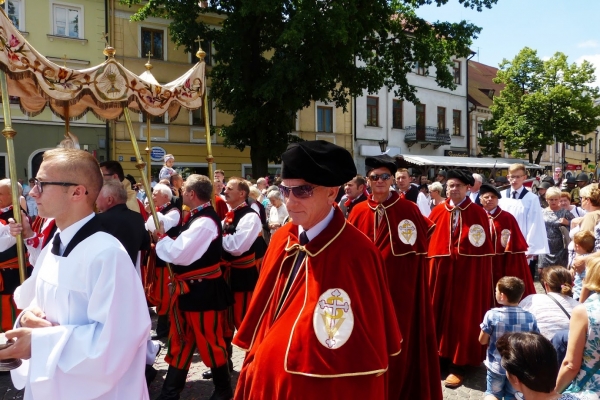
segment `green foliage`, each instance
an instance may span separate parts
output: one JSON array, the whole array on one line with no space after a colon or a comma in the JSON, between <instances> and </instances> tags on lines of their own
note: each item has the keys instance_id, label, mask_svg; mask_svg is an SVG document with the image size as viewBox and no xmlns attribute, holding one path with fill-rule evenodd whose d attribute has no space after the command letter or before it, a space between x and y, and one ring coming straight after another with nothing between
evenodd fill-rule
<instances>
[{"instance_id":1,"label":"green foliage","mask_svg":"<svg viewBox=\"0 0 600 400\"><path fill-rule=\"evenodd\" d=\"M506 84L491 108L494 117L484 125L484 130L493 131L491 135L481 139L480 144L485 155L497 156L502 142L506 151L515 156L528 158L530 162L539 163L546 147L557 142L575 146L586 145L592 139L585 137L600 125L600 107L594 107L594 99L598 98L599 88L590 86L594 81L594 67L585 60L580 66L567 63L567 56L559 52L547 61L542 61L537 55L536 51L526 47L511 61L503 60L494 82Z\"/></svg>"},{"instance_id":2,"label":"green foliage","mask_svg":"<svg viewBox=\"0 0 600 400\"><path fill-rule=\"evenodd\" d=\"M417 16L418 7L427 4L445 5L447 0L213 0L206 9L198 7L198 0L150 0L132 17L139 21L153 15L172 19L170 38L189 51L195 51L194 40L197 36L210 40L215 45L214 66L211 72L211 94L220 110L234 115L232 123L220 131L226 145L242 150L250 145L254 176L264 176L269 160L276 160L290 141L298 139L289 134L295 126L293 115L312 101L323 101L347 109L352 96L362 96L365 89L372 93L385 86L391 89L397 85L396 96L413 102L417 101L414 87L408 84L406 76L416 61L427 68L434 66L436 70L436 82L442 87L455 88L450 67L453 58L469 56L472 39L481 29L464 21L457 23L425 21ZM209 13L226 15L222 29L216 30L201 22L200 15ZM463 6L476 9L489 8L498 0L458 0ZM121 0L131 6L141 0Z\"/></svg>"}]
</instances>

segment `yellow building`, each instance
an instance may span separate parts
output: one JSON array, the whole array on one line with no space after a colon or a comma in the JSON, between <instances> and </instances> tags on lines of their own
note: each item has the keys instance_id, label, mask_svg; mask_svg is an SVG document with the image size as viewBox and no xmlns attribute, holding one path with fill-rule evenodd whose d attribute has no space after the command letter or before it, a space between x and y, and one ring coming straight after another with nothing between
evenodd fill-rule
<instances>
[{"instance_id":1,"label":"yellow building","mask_svg":"<svg viewBox=\"0 0 600 400\"><path fill-rule=\"evenodd\" d=\"M105 43L101 33L106 31L104 0L70 0L66 2L55 0L46 1L36 0L7 0L3 6L12 22L21 32L27 41L51 61L75 69L82 69L102 63L104 59L102 52ZM14 127L18 134L15 138L15 151L18 176L23 179L35 176L45 150L55 147L65 136L65 123L61 118L57 117L47 108L39 115L32 117L24 115L21 111L17 99L11 99L11 108ZM100 161L107 159L106 151L108 131L105 123L95 117L91 112L70 124L70 131L78 137L81 147L95 154ZM0 177L7 175L7 161L5 143L0 140Z\"/></svg>"},{"instance_id":2,"label":"yellow building","mask_svg":"<svg viewBox=\"0 0 600 400\"><path fill-rule=\"evenodd\" d=\"M150 61L153 67L151 72L159 83L167 83L177 78L197 62L195 55L184 52L182 48L177 48L170 39L168 27L171 21L159 18L149 18L141 22L132 22L130 18L135 10L117 4L109 10L111 44L116 50L116 59L128 69L139 75L144 71L148 58L147 54L151 52ZM172 122L168 117L153 119L151 125L151 158L153 175L156 176L163 163L161 158L162 154L173 154L176 160L175 167L185 173L207 173L208 167L206 160L206 137L202 110L191 112L183 109ZM352 136L351 115L330 105L314 103L307 108L299 111L297 115L296 129L292 133L307 140L324 139L342 146L352 152ZM223 147L223 138L212 136L212 151L215 161L214 167L225 171L226 176L239 175L251 178L250 148L247 148L242 152L234 148ZM112 159L122 162L125 171L137 177L136 172L134 154L124 122L111 123ZM133 127L143 154L146 147L146 120L144 115L134 115ZM219 111L209 99L211 124L217 128L228 125L232 120L232 116ZM209 14L202 17L206 23L218 30L224 16ZM203 42L202 47L207 53L207 71L211 70L213 48ZM278 174L280 165L269 165L269 173ZM210 98L210 79L207 86Z\"/></svg>"}]
</instances>

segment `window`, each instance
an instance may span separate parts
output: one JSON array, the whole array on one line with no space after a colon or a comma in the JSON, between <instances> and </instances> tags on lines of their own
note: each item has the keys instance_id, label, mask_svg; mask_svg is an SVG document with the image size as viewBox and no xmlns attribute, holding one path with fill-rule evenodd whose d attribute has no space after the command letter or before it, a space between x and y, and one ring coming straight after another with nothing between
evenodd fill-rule
<instances>
[{"instance_id":1,"label":"window","mask_svg":"<svg viewBox=\"0 0 600 400\"><path fill-rule=\"evenodd\" d=\"M446 108L442 107L437 107L437 121L438 133L444 133L443 131L445 130L446 126Z\"/></svg>"},{"instance_id":2,"label":"window","mask_svg":"<svg viewBox=\"0 0 600 400\"><path fill-rule=\"evenodd\" d=\"M205 40L201 42L202 49L205 51L206 55L204 59L206 65L213 65L211 64L212 56L212 43L209 41ZM196 52L192 52L191 55L191 64L195 65L199 60L197 56L196 57Z\"/></svg>"},{"instance_id":3,"label":"window","mask_svg":"<svg viewBox=\"0 0 600 400\"><path fill-rule=\"evenodd\" d=\"M141 28L141 47L142 57L146 57L149 51L152 59L164 60L163 54L164 32L163 30L152 29L146 28Z\"/></svg>"},{"instance_id":4,"label":"window","mask_svg":"<svg viewBox=\"0 0 600 400\"><path fill-rule=\"evenodd\" d=\"M150 120L151 124L164 124L165 122L164 116L151 116L151 118ZM145 123L146 123L147 119L147 114L148 113L144 112L142 114L142 122Z\"/></svg>"},{"instance_id":5,"label":"window","mask_svg":"<svg viewBox=\"0 0 600 400\"><path fill-rule=\"evenodd\" d=\"M457 84L461 84L461 62L455 59L453 69L454 83Z\"/></svg>"},{"instance_id":6,"label":"window","mask_svg":"<svg viewBox=\"0 0 600 400\"><path fill-rule=\"evenodd\" d=\"M333 108L329 107L317 106L317 132L333 132Z\"/></svg>"},{"instance_id":7,"label":"window","mask_svg":"<svg viewBox=\"0 0 600 400\"><path fill-rule=\"evenodd\" d=\"M399 129L403 129L403 101L394 99L393 102L393 113L392 117L393 119L392 124L392 128Z\"/></svg>"},{"instance_id":8,"label":"window","mask_svg":"<svg viewBox=\"0 0 600 400\"><path fill-rule=\"evenodd\" d=\"M200 127L205 128L204 107L203 105L202 107L196 110L190 111L191 117L191 125ZM212 109L211 102L209 99L208 103L209 113L209 123L212 123L212 115L211 111Z\"/></svg>"},{"instance_id":9,"label":"window","mask_svg":"<svg viewBox=\"0 0 600 400\"><path fill-rule=\"evenodd\" d=\"M16 28L22 31L24 30L23 17L23 0L9 0L4 3L4 8L9 18L13 24Z\"/></svg>"},{"instance_id":10,"label":"window","mask_svg":"<svg viewBox=\"0 0 600 400\"><path fill-rule=\"evenodd\" d=\"M83 30L81 29L82 21L82 15L81 8L70 6L55 4L53 7L54 29L54 35L76 38L81 38L80 34Z\"/></svg>"},{"instance_id":11,"label":"window","mask_svg":"<svg viewBox=\"0 0 600 400\"><path fill-rule=\"evenodd\" d=\"M424 76L426 75L426 70L424 66L420 63L419 62L415 62L414 67L414 69L413 69L416 74Z\"/></svg>"},{"instance_id":12,"label":"window","mask_svg":"<svg viewBox=\"0 0 600 400\"><path fill-rule=\"evenodd\" d=\"M482 123L478 123L477 126L477 135L478 137L482 137L483 135L484 130L483 129L483 125Z\"/></svg>"},{"instance_id":13,"label":"window","mask_svg":"<svg viewBox=\"0 0 600 400\"><path fill-rule=\"evenodd\" d=\"M378 97L367 96L367 126L371 126L378 127Z\"/></svg>"},{"instance_id":14,"label":"window","mask_svg":"<svg viewBox=\"0 0 600 400\"><path fill-rule=\"evenodd\" d=\"M426 107L424 104L420 104L416 105L416 123L417 127L423 128L425 127Z\"/></svg>"},{"instance_id":15,"label":"window","mask_svg":"<svg viewBox=\"0 0 600 400\"><path fill-rule=\"evenodd\" d=\"M588 152L591 153L592 153L593 149L592 151L592 144L591 140L588 144Z\"/></svg>"},{"instance_id":16,"label":"window","mask_svg":"<svg viewBox=\"0 0 600 400\"><path fill-rule=\"evenodd\" d=\"M461 136L461 111L459 110L453 110L453 135L456 136Z\"/></svg>"}]
</instances>

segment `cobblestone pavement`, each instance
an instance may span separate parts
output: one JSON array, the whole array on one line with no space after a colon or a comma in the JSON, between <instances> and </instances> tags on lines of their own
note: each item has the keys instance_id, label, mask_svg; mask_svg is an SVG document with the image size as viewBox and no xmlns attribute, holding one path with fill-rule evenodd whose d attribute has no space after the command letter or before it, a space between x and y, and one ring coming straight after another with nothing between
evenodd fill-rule
<instances>
[{"instance_id":1,"label":"cobblestone pavement","mask_svg":"<svg viewBox=\"0 0 600 400\"><path fill-rule=\"evenodd\" d=\"M482 363L480 367L468 369L463 386L455 389L449 389L442 386L444 399L482 399L486 384L485 380L486 376L486 370ZM181 396L181 400L208 400L212 392L212 381L202 379L201 374L208 369L200 360L197 354L193 360L186 386ZM166 350L163 342L163 348L154 366L158 370L158 374L156 378L149 387L151 399L156 399L159 395L168 366L164 361ZM23 399L22 391L15 390L11 383L10 375L6 373L0 373L0 400L10 400ZM232 377L232 383L234 387L237 382L238 374L243 361L244 353L234 347L233 361L235 371ZM543 293L543 290L537 280L535 283L538 293ZM446 378L443 372L442 378Z\"/></svg>"}]
</instances>

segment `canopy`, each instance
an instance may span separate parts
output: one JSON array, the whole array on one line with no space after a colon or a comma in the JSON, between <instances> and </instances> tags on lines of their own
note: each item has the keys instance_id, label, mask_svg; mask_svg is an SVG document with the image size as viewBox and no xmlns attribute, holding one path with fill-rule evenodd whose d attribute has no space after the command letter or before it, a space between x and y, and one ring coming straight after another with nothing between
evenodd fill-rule
<instances>
[{"instance_id":1,"label":"canopy","mask_svg":"<svg viewBox=\"0 0 600 400\"><path fill-rule=\"evenodd\" d=\"M168 116L171 121L176 118L182 106L193 111L202 106L205 86L205 62L200 62L175 81L162 85L153 80L147 80L129 71L114 59L114 49L110 48L104 49L108 59L100 65L82 70L76 70L60 66L50 61L31 46L14 26L3 11L0 14L0 40L2 44L0 55L0 68L7 73L9 95L19 98L21 110L29 116L39 115L48 104L53 113L65 119L78 119L91 110L101 120L113 120L122 116L124 106L135 112L144 111L154 116L161 116L168 112Z\"/></svg>"},{"instance_id":2,"label":"canopy","mask_svg":"<svg viewBox=\"0 0 600 400\"><path fill-rule=\"evenodd\" d=\"M396 157L401 164L403 161L408 164L420 166L458 167L475 168L487 168L504 169L515 163L523 163L527 169L543 169L542 166L524 161L519 159L501 158L458 157L442 156L414 155L398 155Z\"/></svg>"}]
</instances>

